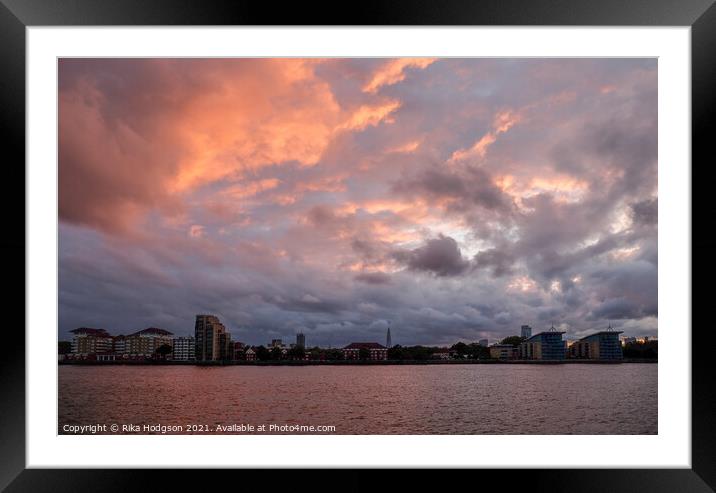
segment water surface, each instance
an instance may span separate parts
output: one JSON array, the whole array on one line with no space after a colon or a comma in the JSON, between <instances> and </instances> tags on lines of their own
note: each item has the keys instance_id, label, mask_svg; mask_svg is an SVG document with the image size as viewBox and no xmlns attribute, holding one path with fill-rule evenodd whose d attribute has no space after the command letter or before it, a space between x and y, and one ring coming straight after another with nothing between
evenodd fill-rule
<instances>
[{"instance_id":1,"label":"water surface","mask_svg":"<svg viewBox=\"0 0 716 493\"><path fill-rule=\"evenodd\" d=\"M189 424L206 425L213 435L217 425L250 424L254 426L277 425L334 426L336 434L657 434L657 364L478 365L361 366L235 366L213 367L185 366L85 366L63 365L59 367L59 434L65 425L107 424L168 425L182 426L185 434Z\"/></svg>"}]
</instances>

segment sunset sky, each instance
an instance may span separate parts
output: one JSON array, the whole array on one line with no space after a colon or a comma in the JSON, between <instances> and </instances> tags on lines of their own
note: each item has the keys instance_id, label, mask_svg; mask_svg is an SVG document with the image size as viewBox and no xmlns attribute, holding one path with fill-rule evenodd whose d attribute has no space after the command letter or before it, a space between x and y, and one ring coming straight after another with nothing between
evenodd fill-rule
<instances>
[{"instance_id":1,"label":"sunset sky","mask_svg":"<svg viewBox=\"0 0 716 493\"><path fill-rule=\"evenodd\" d=\"M308 345L343 345L353 341L384 341L389 323L395 344L445 344L518 334L520 325L529 323L535 333L555 325L573 339L611 325L633 336L657 336L657 59L407 59L60 59L59 66L59 336L65 340L76 326L100 327L119 335L155 325L183 336L192 333L195 313L217 314L237 340L259 345L277 337L295 343L295 332L304 331Z\"/></svg>"}]
</instances>

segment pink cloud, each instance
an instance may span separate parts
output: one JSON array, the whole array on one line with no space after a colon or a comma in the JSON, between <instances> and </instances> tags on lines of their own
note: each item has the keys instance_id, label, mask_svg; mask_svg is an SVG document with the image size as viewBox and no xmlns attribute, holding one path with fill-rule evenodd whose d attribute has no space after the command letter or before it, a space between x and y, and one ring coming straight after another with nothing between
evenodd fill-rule
<instances>
[{"instance_id":1,"label":"pink cloud","mask_svg":"<svg viewBox=\"0 0 716 493\"><path fill-rule=\"evenodd\" d=\"M395 84L404 80L406 76L406 69L411 68L424 69L436 61L436 58L401 58L387 61L373 74L371 78L363 87L363 91L369 93L375 93L383 86Z\"/></svg>"}]
</instances>

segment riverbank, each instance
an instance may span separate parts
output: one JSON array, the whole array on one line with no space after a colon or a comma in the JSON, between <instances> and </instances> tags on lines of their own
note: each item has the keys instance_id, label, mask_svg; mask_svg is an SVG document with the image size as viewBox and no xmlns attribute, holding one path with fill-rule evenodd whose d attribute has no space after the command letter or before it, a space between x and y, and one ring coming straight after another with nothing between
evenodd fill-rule
<instances>
[{"instance_id":1,"label":"riverbank","mask_svg":"<svg viewBox=\"0 0 716 493\"><path fill-rule=\"evenodd\" d=\"M121 365L162 366L367 366L374 365L378 366L393 365L463 365L467 364L508 365L532 365L589 364L658 363L658 359L638 359L634 358L614 361L604 360L578 359L554 360L471 360L467 359L443 360L381 360L377 361L365 360L332 360L328 361L308 360L282 360L252 361L217 361L205 362L183 361L122 360L108 361L84 360L67 360L59 361L59 365L78 365L101 366Z\"/></svg>"}]
</instances>

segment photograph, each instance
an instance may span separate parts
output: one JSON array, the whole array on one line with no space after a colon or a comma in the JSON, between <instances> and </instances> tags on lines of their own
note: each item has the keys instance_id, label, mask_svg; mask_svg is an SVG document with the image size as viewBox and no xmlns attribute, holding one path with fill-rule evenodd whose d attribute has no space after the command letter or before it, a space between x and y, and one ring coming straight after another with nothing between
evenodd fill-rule
<instances>
[{"instance_id":1,"label":"photograph","mask_svg":"<svg viewBox=\"0 0 716 493\"><path fill-rule=\"evenodd\" d=\"M57 435L658 435L658 142L659 57L414 57L391 58L59 57L57 63ZM690 327L672 327L663 311L665 332L688 333Z\"/></svg>"}]
</instances>

